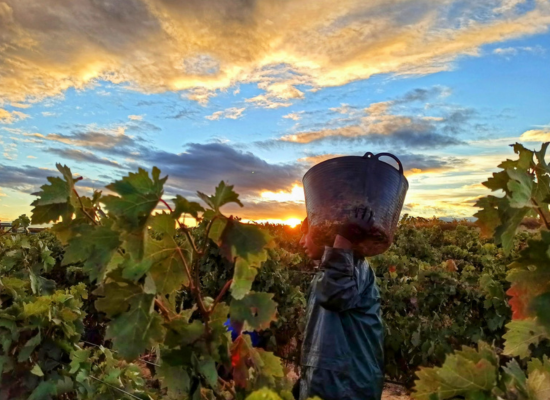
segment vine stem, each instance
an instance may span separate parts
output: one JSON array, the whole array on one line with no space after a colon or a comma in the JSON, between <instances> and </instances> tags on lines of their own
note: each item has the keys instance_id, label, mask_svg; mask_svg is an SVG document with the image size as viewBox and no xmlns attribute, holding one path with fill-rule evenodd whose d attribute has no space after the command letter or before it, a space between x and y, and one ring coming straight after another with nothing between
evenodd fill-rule
<instances>
[{"instance_id":1,"label":"vine stem","mask_svg":"<svg viewBox=\"0 0 550 400\"><path fill-rule=\"evenodd\" d=\"M535 205L539 214L545 225L548 230L550 230L550 223L547 219L542 209L538 203L533 197L531 200Z\"/></svg>"},{"instance_id":2,"label":"vine stem","mask_svg":"<svg viewBox=\"0 0 550 400\"><path fill-rule=\"evenodd\" d=\"M81 198L75 188L72 189L78 200L80 204L81 208L81 210L91 222L95 225L99 225L99 224L85 209ZM82 180L84 178L80 177L79 178L81 178L78 180Z\"/></svg>"},{"instance_id":3,"label":"vine stem","mask_svg":"<svg viewBox=\"0 0 550 400\"><path fill-rule=\"evenodd\" d=\"M172 320L171 313L162 302L162 301L157 298L155 298L155 305L159 308L161 312L169 322Z\"/></svg>"},{"instance_id":4,"label":"vine stem","mask_svg":"<svg viewBox=\"0 0 550 400\"><path fill-rule=\"evenodd\" d=\"M200 253L197 248L194 241L191 236L187 227L184 223L181 223L178 218L177 222L181 230L183 231L196 254L200 255ZM160 202L166 206L171 213L173 213L173 211L169 204L163 199L161 197Z\"/></svg>"},{"instance_id":5,"label":"vine stem","mask_svg":"<svg viewBox=\"0 0 550 400\"><path fill-rule=\"evenodd\" d=\"M211 314L217 305L221 300L227 291L230 287L233 281L233 279L231 279L227 281L222 289L216 298L210 310L210 312Z\"/></svg>"}]
</instances>

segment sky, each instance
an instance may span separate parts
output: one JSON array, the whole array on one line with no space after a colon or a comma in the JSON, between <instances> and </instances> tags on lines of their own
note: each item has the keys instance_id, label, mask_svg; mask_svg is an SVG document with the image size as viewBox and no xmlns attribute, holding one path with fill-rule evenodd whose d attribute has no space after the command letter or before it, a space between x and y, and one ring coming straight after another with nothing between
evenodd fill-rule
<instances>
[{"instance_id":1,"label":"sky","mask_svg":"<svg viewBox=\"0 0 550 400\"><path fill-rule=\"evenodd\" d=\"M306 217L302 177L314 164L333 157L390 151L401 159L410 185L403 211L413 216L466 218L474 215L476 199L489 193L481 184L503 159L515 157L509 145L518 142L534 150L550 138L550 0L338 0L40 0L0 0L0 220L8 221L30 211L33 195L49 176L57 175L55 163L63 163L84 178L76 187L85 195L139 168L159 167L169 178L164 192L167 200L179 194L196 201L196 190L211 194L221 179L235 187L245 207L229 206L225 211L249 220L294 223Z\"/></svg>"}]
</instances>

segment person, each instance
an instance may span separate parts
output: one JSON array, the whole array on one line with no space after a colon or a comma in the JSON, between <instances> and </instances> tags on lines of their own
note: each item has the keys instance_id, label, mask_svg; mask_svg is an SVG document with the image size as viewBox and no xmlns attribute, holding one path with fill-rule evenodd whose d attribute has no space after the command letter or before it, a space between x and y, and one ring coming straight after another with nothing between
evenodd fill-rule
<instances>
[{"instance_id":1,"label":"person","mask_svg":"<svg viewBox=\"0 0 550 400\"><path fill-rule=\"evenodd\" d=\"M319 271L314 277L309 289L306 316L306 324L301 359L302 370L300 379L293 392L301 400L316 396L324 400L380 400L383 386L383 329L379 291L373 271L363 256L354 252L353 247L367 237L369 229L374 223L374 217L371 210L363 208L355 211L355 215L339 228L332 247L326 246L322 247L315 243L308 227L308 218L302 225L303 235L300 242L308 256L314 260L320 260Z\"/></svg>"}]
</instances>

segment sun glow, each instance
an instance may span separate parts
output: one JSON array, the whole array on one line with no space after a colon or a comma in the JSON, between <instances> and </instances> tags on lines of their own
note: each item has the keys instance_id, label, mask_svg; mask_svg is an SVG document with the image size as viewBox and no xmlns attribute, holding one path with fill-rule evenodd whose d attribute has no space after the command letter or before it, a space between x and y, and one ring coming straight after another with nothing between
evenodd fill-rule
<instances>
[{"instance_id":1,"label":"sun glow","mask_svg":"<svg viewBox=\"0 0 550 400\"><path fill-rule=\"evenodd\" d=\"M275 201L282 202L291 202L304 203L304 190L302 186L295 184L291 190L289 191L270 192L268 191L262 192L261 195L262 199Z\"/></svg>"},{"instance_id":2,"label":"sun glow","mask_svg":"<svg viewBox=\"0 0 550 400\"><path fill-rule=\"evenodd\" d=\"M249 223L247 222L252 222L260 224L266 223L275 224L279 224L286 225L292 228L294 228L299 225L300 225L302 221L300 219L296 218L289 218L285 220L281 219L273 219L251 220L244 220L243 218L242 222Z\"/></svg>"}]
</instances>

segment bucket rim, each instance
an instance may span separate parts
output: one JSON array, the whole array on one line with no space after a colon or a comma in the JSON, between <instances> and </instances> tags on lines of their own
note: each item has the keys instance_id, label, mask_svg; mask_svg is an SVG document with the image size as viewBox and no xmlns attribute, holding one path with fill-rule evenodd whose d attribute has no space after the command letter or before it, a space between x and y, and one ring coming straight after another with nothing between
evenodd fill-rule
<instances>
[{"instance_id":1,"label":"bucket rim","mask_svg":"<svg viewBox=\"0 0 550 400\"><path fill-rule=\"evenodd\" d=\"M351 158L358 159L356 158L362 159L366 159L362 156L357 156L349 155L351 156L346 156L334 157L321 162L317 164L312 167L303 175L302 180L303 184L306 177L311 171L324 164L334 160L337 159ZM408 179L405 177L404 173L400 174L398 169L397 169L388 163L387 162L381 161L382 163L386 165L393 170L395 170L404 180L406 184L407 189L408 191L409 185Z\"/></svg>"}]
</instances>

